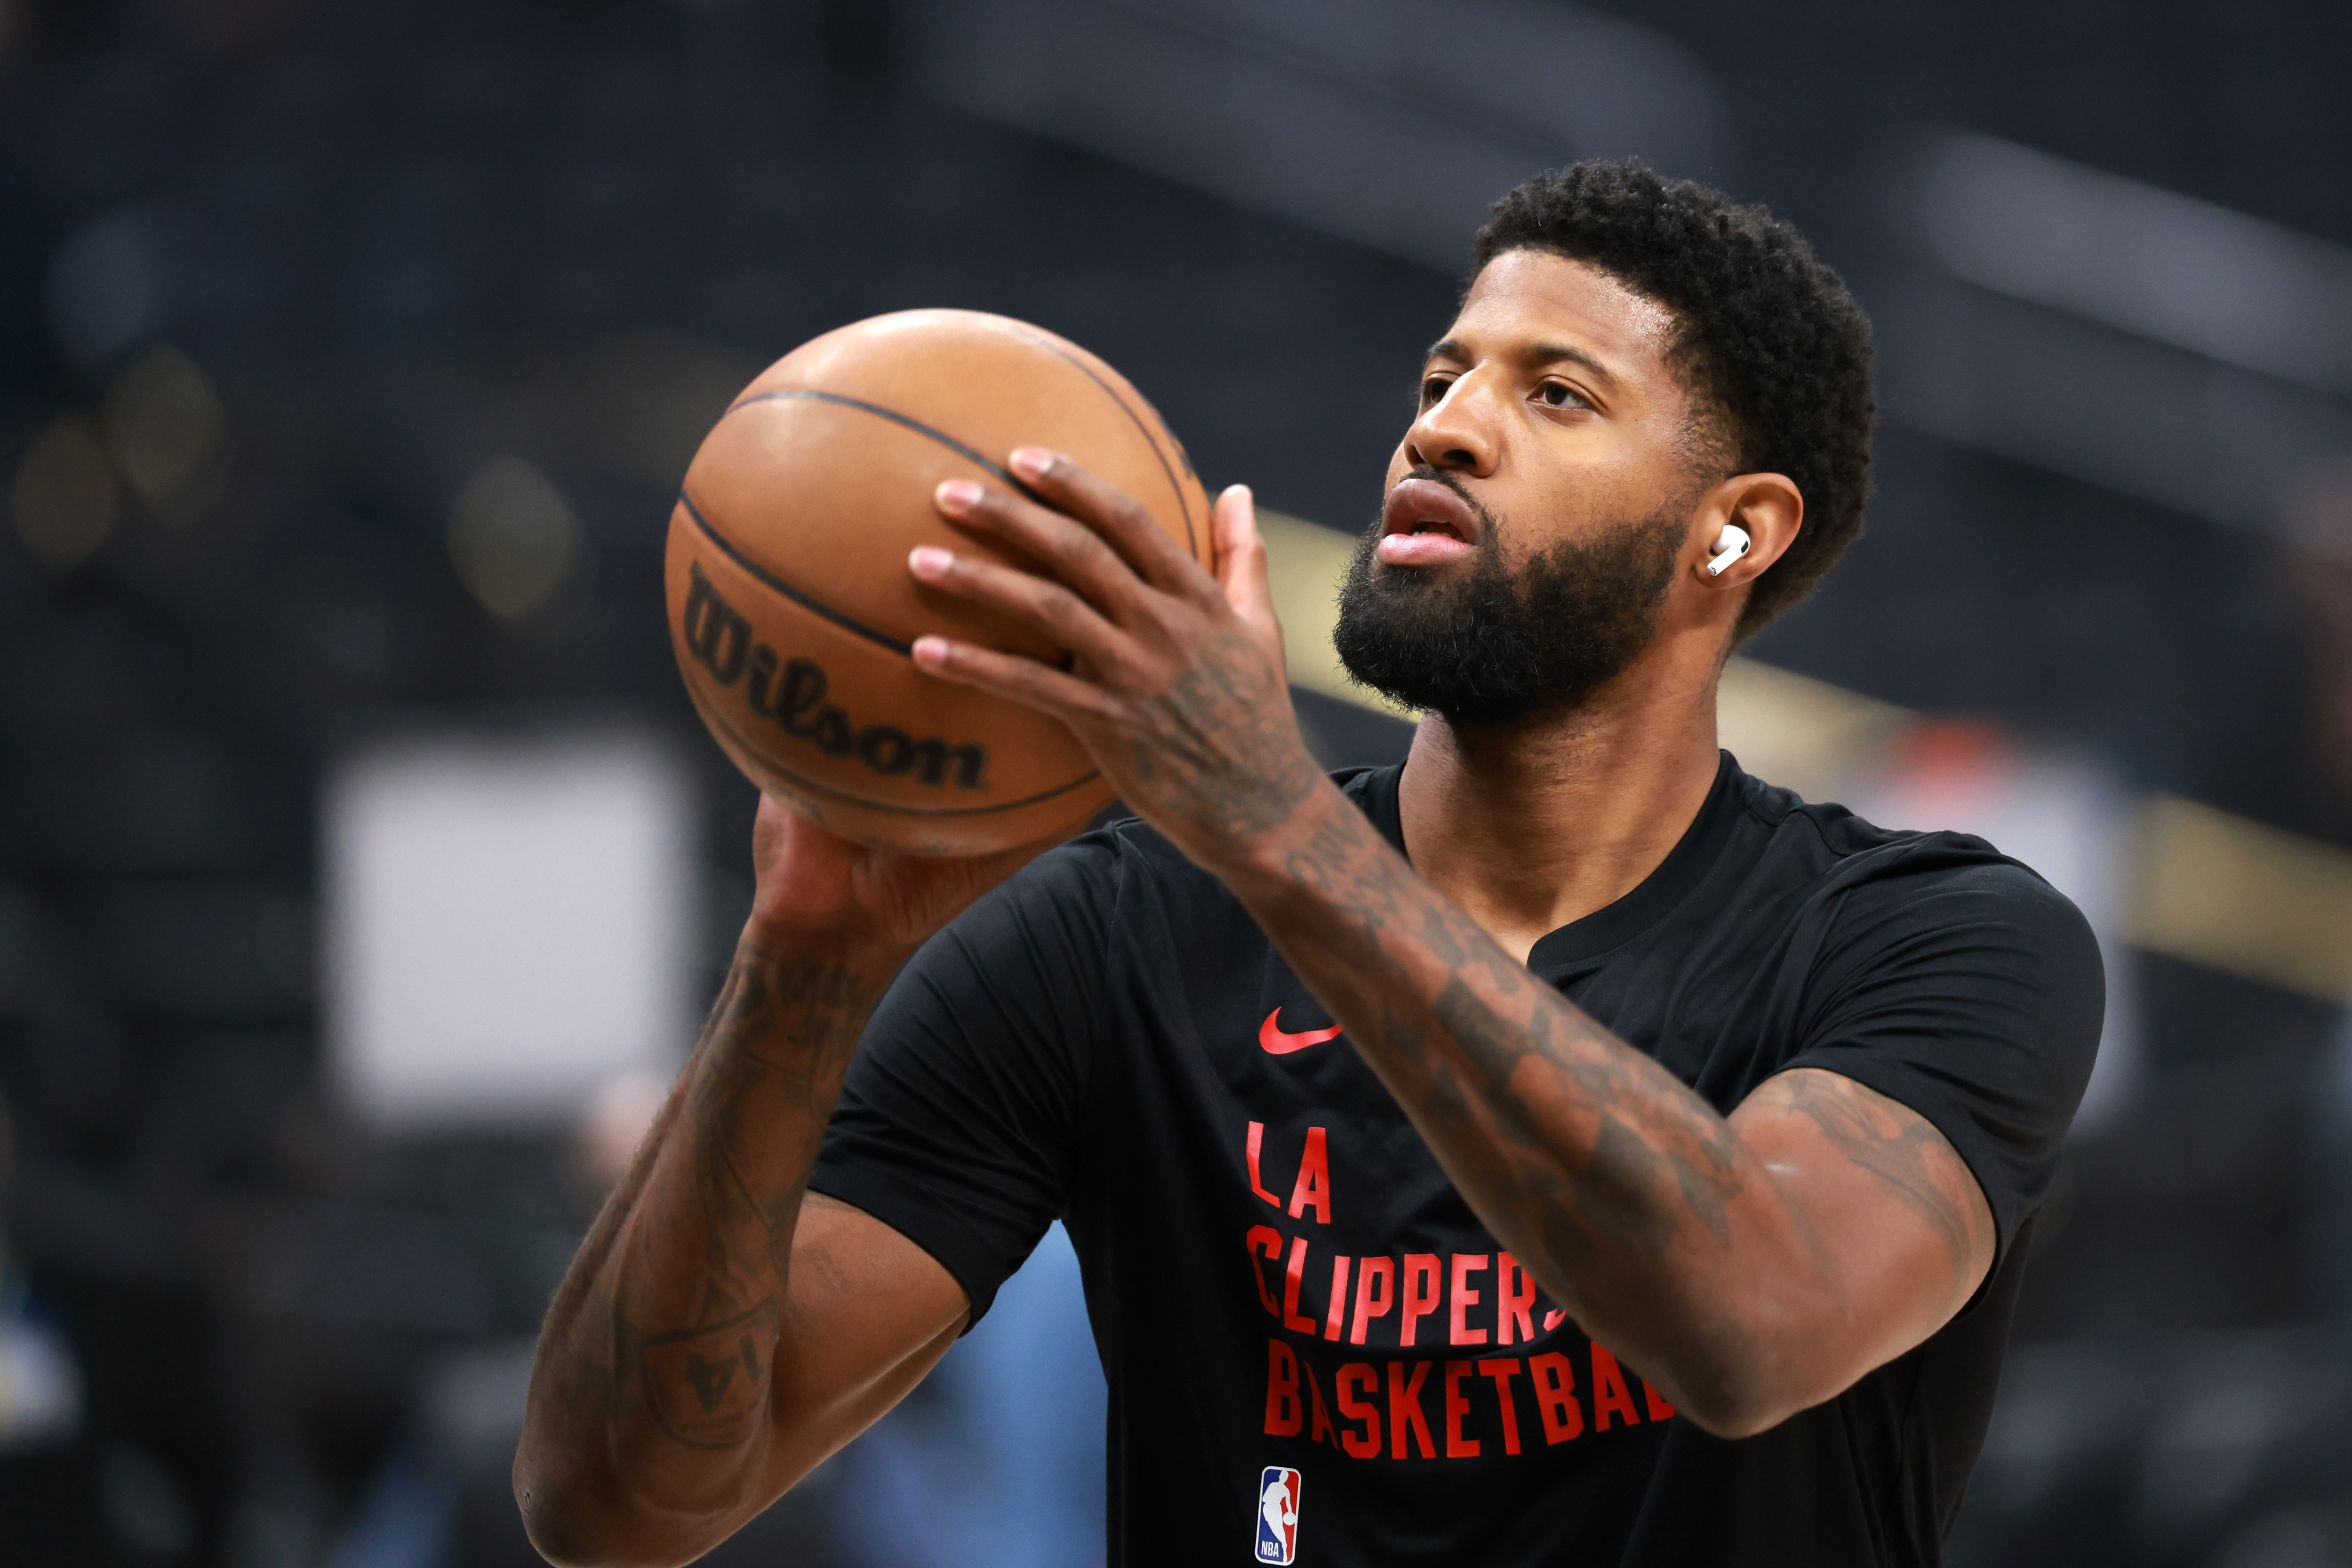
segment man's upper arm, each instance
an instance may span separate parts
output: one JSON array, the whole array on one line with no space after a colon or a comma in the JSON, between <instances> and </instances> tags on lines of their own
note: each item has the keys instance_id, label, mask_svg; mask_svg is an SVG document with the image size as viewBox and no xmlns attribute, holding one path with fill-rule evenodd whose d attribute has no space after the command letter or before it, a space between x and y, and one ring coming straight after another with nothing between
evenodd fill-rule
<instances>
[{"instance_id":1,"label":"man's upper arm","mask_svg":"<svg viewBox=\"0 0 2352 1568\"><path fill-rule=\"evenodd\" d=\"M1829 1395L1927 1339L1965 1305L1988 1275L1997 1252L1998 1235L1990 1205L1976 1176L1941 1132L1919 1113L1860 1083L1826 1069L1800 1068L1770 1078L1735 1110L1729 1121L1768 1172L1811 1251L1836 1309L1813 1326L1801 1351Z\"/></svg>"},{"instance_id":2,"label":"man's upper arm","mask_svg":"<svg viewBox=\"0 0 2352 1568\"><path fill-rule=\"evenodd\" d=\"M817 1193L804 1198L793 1238L787 1300L773 1378L773 1489L761 1507L885 1414L934 1367L963 1330L971 1311L965 1290L939 1261L894 1228L851 1205Z\"/></svg>"},{"instance_id":3,"label":"man's upper arm","mask_svg":"<svg viewBox=\"0 0 2352 1568\"><path fill-rule=\"evenodd\" d=\"M1819 994L1804 1044L1733 1113L1732 1121L1769 1170L1832 1294L1814 1351L1838 1372L1832 1392L1922 1342L1969 1303L2046 1193L2097 1045L2105 987L2095 937L2074 907L2025 868L1989 858L1974 841L1933 837L1912 846L1909 863L1846 890L1816 973Z\"/></svg>"}]
</instances>

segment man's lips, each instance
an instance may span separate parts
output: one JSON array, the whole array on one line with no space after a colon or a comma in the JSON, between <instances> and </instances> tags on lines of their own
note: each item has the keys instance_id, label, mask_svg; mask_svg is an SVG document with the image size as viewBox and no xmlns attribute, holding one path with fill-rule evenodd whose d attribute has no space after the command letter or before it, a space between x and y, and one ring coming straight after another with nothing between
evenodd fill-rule
<instances>
[{"instance_id":1,"label":"man's lips","mask_svg":"<svg viewBox=\"0 0 2352 1568\"><path fill-rule=\"evenodd\" d=\"M1406 479L1389 493L1382 513L1382 535L1375 546L1375 556L1385 564L1402 567L1426 567L1458 559L1475 548L1479 531L1476 515L1464 499L1444 484L1426 479Z\"/></svg>"}]
</instances>

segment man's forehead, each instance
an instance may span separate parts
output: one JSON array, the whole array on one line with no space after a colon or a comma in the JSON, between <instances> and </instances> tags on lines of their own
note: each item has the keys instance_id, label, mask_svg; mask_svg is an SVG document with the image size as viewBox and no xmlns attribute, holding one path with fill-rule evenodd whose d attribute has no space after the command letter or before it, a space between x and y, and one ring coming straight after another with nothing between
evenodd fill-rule
<instances>
[{"instance_id":1,"label":"man's forehead","mask_svg":"<svg viewBox=\"0 0 2352 1568\"><path fill-rule=\"evenodd\" d=\"M1664 371L1678 325L1672 309L1635 290L1612 275L1591 264L1544 251L1521 248L1504 252L1486 264L1474 280L1446 340L1474 353L1512 354L1555 343L1580 350L1622 374L1638 376L1647 365Z\"/></svg>"}]
</instances>

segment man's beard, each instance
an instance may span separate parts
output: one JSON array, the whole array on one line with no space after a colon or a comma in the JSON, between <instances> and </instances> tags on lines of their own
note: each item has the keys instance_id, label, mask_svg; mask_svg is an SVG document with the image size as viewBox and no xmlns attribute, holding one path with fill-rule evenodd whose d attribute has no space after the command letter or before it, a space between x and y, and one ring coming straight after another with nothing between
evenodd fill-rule
<instances>
[{"instance_id":1,"label":"man's beard","mask_svg":"<svg viewBox=\"0 0 2352 1568\"><path fill-rule=\"evenodd\" d=\"M1383 528L1377 521L1359 543L1342 589L1334 641L1342 662L1355 679L1408 708L1434 711L1455 723L1495 724L1580 706L1649 646L1673 578L1688 506L1671 506L1652 517L1615 525L1590 540L1561 542L1511 574L1503 563L1503 542L1497 521L1444 472L1423 468L1412 475L1443 483L1470 503L1481 524L1476 557L1468 574L1449 583L1423 569L1389 567L1373 555Z\"/></svg>"}]
</instances>

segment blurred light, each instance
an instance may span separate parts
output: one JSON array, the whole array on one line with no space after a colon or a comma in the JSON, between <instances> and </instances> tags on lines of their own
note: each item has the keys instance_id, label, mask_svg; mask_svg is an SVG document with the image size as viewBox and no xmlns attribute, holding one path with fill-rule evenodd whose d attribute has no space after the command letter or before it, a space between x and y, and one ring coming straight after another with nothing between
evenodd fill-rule
<instances>
[{"instance_id":1,"label":"blurred light","mask_svg":"<svg viewBox=\"0 0 2352 1568\"><path fill-rule=\"evenodd\" d=\"M105 539L115 517L116 484L100 440L84 421L68 416L56 421L37 436L20 462L10 496L18 535L28 552L51 573L64 573L83 562Z\"/></svg>"},{"instance_id":2,"label":"blurred light","mask_svg":"<svg viewBox=\"0 0 2352 1568\"><path fill-rule=\"evenodd\" d=\"M2290 528L2301 476L2351 456L2352 249L1986 136L1938 132L1899 201L1915 215L1939 269L1882 290L1874 306L1881 333L1881 401L1891 421L2221 524L2271 531Z\"/></svg>"},{"instance_id":3,"label":"blurred light","mask_svg":"<svg viewBox=\"0 0 2352 1568\"><path fill-rule=\"evenodd\" d=\"M453 505L448 531L450 556L460 581L485 608L505 620L523 617L545 605L576 563L583 540L582 525L562 495L541 471L519 458L505 457L485 465L465 482Z\"/></svg>"},{"instance_id":4,"label":"blurred light","mask_svg":"<svg viewBox=\"0 0 2352 1568\"><path fill-rule=\"evenodd\" d=\"M1888 417L1913 428L2224 525L2273 532L2283 525L2296 481L2315 466L2352 454L2352 409L2336 398L2095 322L1959 284L1923 279L1888 293L1876 313L1883 345L1881 395Z\"/></svg>"},{"instance_id":5,"label":"blurred light","mask_svg":"<svg viewBox=\"0 0 2352 1568\"><path fill-rule=\"evenodd\" d=\"M975 112L1072 142L1337 236L1455 274L1467 263L1469 239L1493 201L1534 173L1583 156L1640 155L1668 173L1727 180L1734 171L1737 141L1726 97L1698 60L1664 33L1591 10L1530 0L1449 0L1440 14L1410 0L1169 0L1147 6L1095 0L928 0L908 17L919 77L933 93ZM1476 39L1480 68L1469 73L1436 62L1446 37Z\"/></svg>"},{"instance_id":6,"label":"blurred light","mask_svg":"<svg viewBox=\"0 0 2352 1568\"><path fill-rule=\"evenodd\" d=\"M571 1120L617 1074L670 1074L692 1035L688 1010L694 816L690 782L664 752L631 735L589 733L538 739L445 739L390 747L352 759L330 780L325 810L327 1014L333 1071L353 1104L377 1121Z\"/></svg>"},{"instance_id":7,"label":"blurred light","mask_svg":"<svg viewBox=\"0 0 2352 1568\"><path fill-rule=\"evenodd\" d=\"M120 474L147 500L161 501L179 494L197 478L207 458L218 456L226 445L226 411L201 371L184 353L168 346L157 346L142 354L110 384L100 414L106 448Z\"/></svg>"},{"instance_id":8,"label":"blurred light","mask_svg":"<svg viewBox=\"0 0 2352 1568\"><path fill-rule=\"evenodd\" d=\"M1920 195L1921 215L1936 257L1952 275L1995 291L2053 307L2236 365L2330 392L2352 391L2352 251L2229 209L2097 171L1990 137L1948 132L1936 141Z\"/></svg>"},{"instance_id":9,"label":"blurred light","mask_svg":"<svg viewBox=\"0 0 2352 1568\"><path fill-rule=\"evenodd\" d=\"M21 1311L22 1302L0 1299L0 1456L69 1447L80 1433L85 1393L80 1370L69 1345L51 1326ZM0 1289L21 1296L16 1281L0 1280Z\"/></svg>"},{"instance_id":10,"label":"blurred light","mask_svg":"<svg viewBox=\"0 0 2352 1568\"><path fill-rule=\"evenodd\" d=\"M2331 1002L2352 1002L2352 854L2174 796L2143 802L2137 818L2138 892L2134 903L2130 941L2146 949Z\"/></svg>"},{"instance_id":11,"label":"blurred light","mask_svg":"<svg viewBox=\"0 0 2352 1568\"><path fill-rule=\"evenodd\" d=\"M60 351L68 361L85 368L98 367L148 331L156 311L159 293L151 217L140 208L128 208L108 214L87 224L64 243L51 266L48 299L50 324Z\"/></svg>"}]
</instances>

